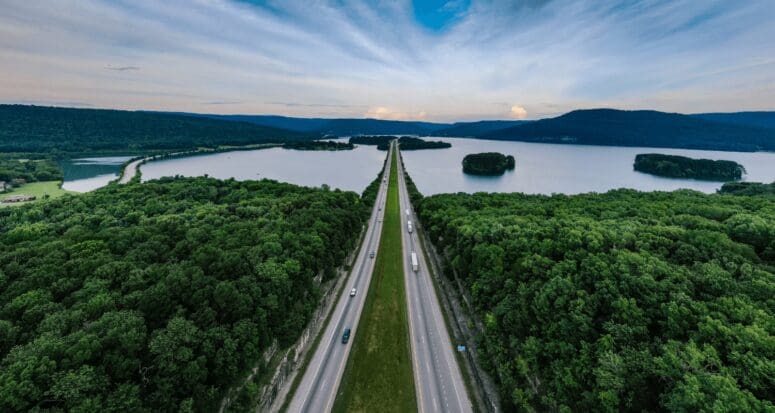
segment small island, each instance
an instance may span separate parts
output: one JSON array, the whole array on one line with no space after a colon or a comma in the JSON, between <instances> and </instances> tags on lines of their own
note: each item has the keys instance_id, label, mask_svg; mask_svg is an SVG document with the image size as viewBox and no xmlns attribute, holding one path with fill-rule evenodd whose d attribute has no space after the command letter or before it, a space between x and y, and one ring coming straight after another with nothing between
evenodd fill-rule
<instances>
[{"instance_id":1,"label":"small island","mask_svg":"<svg viewBox=\"0 0 775 413\"><path fill-rule=\"evenodd\" d=\"M286 149L313 151L326 151L349 150L354 149L354 144L347 142L323 141L319 141L298 141L285 143L282 147Z\"/></svg>"},{"instance_id":2,"label":"small island","mask_svg":"<svg viewBox=\"0 0 775 413\"><path fill-rule=\"evenodd\" d=\"M733 161L723 160L697 159L674 155L656 154L639 154L635 157L634 170L641 172L659 176L675 178L687 178L703 180L720 181L730 181L740 179L746 171L743 166Z\"/></svg>"},{"instance_id":3,"label":"small island","mask_svg":"<svg viewBox=\"0 0 775 413\"><path fill-rule=\"evenodd\" d=\"M453 146L449 143L441 141L429 141L415 137L405 136L398 137L392 136L378 135L380 136L361 136L351 137L348 141L352 144L376 145L378 150L388 150L391 141L397 139L401 150L441 149Z\"/></svg>"},{"instance_id":4,"label":"small island","mask_svg":"<svg viewBox=\"0 0 775 413\"><path fill-rule=\"evenodd\" d=\"M511 155L506 155L495 152L487 152L485 153L471 154L464 156L462 163L464 173L476 175L486 175L490 176L497 175L501 175L507 170L513 170L515 166L515 158Z\"/></svg>"}]
</instances>

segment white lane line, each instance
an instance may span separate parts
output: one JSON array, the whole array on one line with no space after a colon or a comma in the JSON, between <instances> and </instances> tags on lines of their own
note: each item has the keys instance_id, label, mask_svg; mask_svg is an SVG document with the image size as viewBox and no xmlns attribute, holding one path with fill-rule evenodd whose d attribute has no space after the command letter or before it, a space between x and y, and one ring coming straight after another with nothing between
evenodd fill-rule
<instances>
[{"instance_id":1,"label":"white lane line","mask_svg":"<svg viewBox=\"0 0 775 413\"><path fill-rule=\"evenodd\" d=\"M411 300L416 298L411 289L409 278L410 277L406 254L404 254L406 244L405 239L404 227L405 223L405 215L401 212L399 221L401 226L401 239L402 245L401 249L403 257L404 281L407 292L407 304L408 318L410 326L410 345L414 367L413 371L415 378L415 385L418 397L418 412L425 412L424 401L424 395L421 377L421 368L419 364L419 358L417 352L417 347L415 341L418 335L414 325L411 308L412 307ZM403 212L404 206L404 201L400 191L401 186L399 181L399 206ZM397 160L397 172L400 172L400 156Z\"/></svg>"},{"instance_id":2,"label":"white lane line","mask_svg":"<svg viewBox=\"0 0 775 413\"><path fill-rule=\"evenodd\" d=\"M318 349L313 357L318 359L313 376L307 380L302 379L306 384L304 388L307 388L302 397L300 410L305 410L309 397L317 394L317 390L324 386L312 386L319 376L321 368L327 365L328 359L322 360L328 352L338 335L337 327L342 320L349 301L349 294L348 289L344 289L337 303L335 312L340 315L331 319L326 327L326 332L330 334L327 347L318 347ZM355 271L351 271L345 283L352 283L355 277L354 283L358 283L362 274L362 265L365 260L368 248L374 241L372 236L376 228L370 224L364 237L364 244L366 244L367 248L362 248L354 264L353 269L360 268L358 272L358 276L355 276ZM371 221L380 216L380 211L373 208L372 213ZM376 204L380 204L384 201L384 197L378 197ZM338 371L335 379L339 379L342 371ZM335 394L337 389L333 389L332 393ZM379 239L375 242L379 245ZM370 281L370 277L367 277L367 281ZM334 320L339 320L335 324ZM386 186L383 181L383 186ZM305 378L308 377L305 373Z\"/></svg>"},{"instance_id":3,"label":"white lane line","mask_svg":"<svg viewBox=\"0 0 775 413\"><path fill-rule=\"evenodd\" d=\"M428 293L428 297L431 302L431 311L433 320L435 324L440 326L447 335L443 337L439 337L445 362L449 375L447 377L452 383L453 388L455 392L456 398L461 409L467 408L470 409L470 405L464 404L461 399L457 384L456 376L462 374L456 368L456 363L454 366L450 364L449 353L452 350L444 343L450 338L446 330L446 326L443 321L439 321L440 313L440 304L433 288L428 286L428 279L424 277L423 283ZM423 267L427 268L424 255L420 254L420 262ZM418 241L416 244L418 250L422 248L419 242L419 235L417 235ZM419 220L411 209L411 214L419 224ZM431 338L433 336L433 332L430 327L428 333ZM434 352L434 358L438 361L437 354L438 352ZM405 186L405 180L401 181ZM430 277L430 273L428 273L428 278ZM414 237L413 233L410 237ZM407 191L405 187L403 189ZM448 344L451 346L451 342ZM444 392L446 393L446 388Z\"/></svg>"}]
</instances>

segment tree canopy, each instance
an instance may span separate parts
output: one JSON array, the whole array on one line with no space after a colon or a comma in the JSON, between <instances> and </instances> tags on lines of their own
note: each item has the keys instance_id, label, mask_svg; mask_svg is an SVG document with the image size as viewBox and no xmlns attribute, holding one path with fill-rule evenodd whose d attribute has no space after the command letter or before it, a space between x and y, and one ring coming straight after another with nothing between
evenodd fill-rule
<instances>
[{"instance_id":1,"label":"tree canopy","mask_svg":"<svg viewBox=\"0 0 775 413\"><path fill-rule=\"evenodd\" d=\"M110 110L63 108L14 105L0 105L0 152L56 152L120 151L133 150L144 151L178 149L194 149L198 147L215 147L221 145L242 145L262 143L279 143L291 140L311 139L318 136L246 123L175 114Z\"/></svg>"},{"instance_id":2,"label":"tree canopy","mask_svg":"<svg viewBox=\"0 0 775 413\"><path fill-rule=\"evenodd\" d=\"M718 191L718 193L740 195L775 195L775 182L767 184L766 183L750 182L726 182Z\"/></svg>"},{"instance_id":3,"label":"tree canopy","mask_svg":"<svg viewBox=\"0 0 775 413\"><path fill-rule=\"evenodd\" d=\"M222 181L206 178L167 178L142 184L114 185L88 194L66 197L25 207L0 209L0 411L216 411L224 390L247 374L274 339L283 347L295 340L318 304L319 292L314 277L330 278L354 247L377 190L370 187L362 200L356 193L307 188L271 181Z\"/></svg>"},{"instance_id":4,"label":"tree canopy","mask_svg":"<svg viewBox=\"0 0 775 413\"><path fill-rule=\"evenodd\" d=\"M60 169L54 160L44 155L38 154L0 154L0 181L5 181L9 182L20 179L29 182L62 180L63 175Z\"/></svg>"},{"instance_id":5,"label":"tree canopy","mask_svg":"<svg viewBox=\"0 0 775 413\"><path fill-rule=\"evenodd\" d=\"M689 191L643 193L619 189L605 194L538 196L511 194L437 195L423 199L418 207L422 224L471 295L475 310L485 327L481 349L488 368L499 383L507 411L711 411L770 412L775 408L775 200L772 196L707 195Z\"/></svg>"}]
</instances>

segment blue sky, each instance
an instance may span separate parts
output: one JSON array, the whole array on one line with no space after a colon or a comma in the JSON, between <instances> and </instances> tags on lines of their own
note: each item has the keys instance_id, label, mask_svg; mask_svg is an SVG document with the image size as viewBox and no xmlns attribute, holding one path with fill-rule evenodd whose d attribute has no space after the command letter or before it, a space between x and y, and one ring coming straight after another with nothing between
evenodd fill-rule
<instances>
[{"instance_id":1,"label":"blue sky","mask_svg":"<svg viewBox=\"0 0 775 413\"><path fill-rule=\"evenodd\" d=\"M275 114L315 117L373 117L391 119L440 121L537 118L556 115L576 108L611 107L628 109L645 108L688 113L712 111L775 110L775 9L771 0L716 1L534 0L517 1L483 0L419 1L395 0L282 1L178 0L54 0L47 2L8 0L0 14L0 101L51 105L225 113Z\"/></svg>"}]
</instances>

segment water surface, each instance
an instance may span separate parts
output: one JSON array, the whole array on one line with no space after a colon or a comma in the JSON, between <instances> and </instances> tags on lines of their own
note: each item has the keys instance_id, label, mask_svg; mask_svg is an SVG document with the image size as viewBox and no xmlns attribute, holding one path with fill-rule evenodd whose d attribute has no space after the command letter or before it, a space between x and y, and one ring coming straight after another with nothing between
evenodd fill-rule
<instances>
[{"instance_id":1,"label":"water surface","mask_svg":"<svg viewBox=\"0 0 775 413\"><path fill-rule=\"evenodd\" d=\"M254 180L267 178L304 186L317 187L325 184L333 188L362 192L369 183L373 181L381 168L387 154L373 146L358 146L354 150L332 151L304 151L275 148L245 151L236 151L149 162L141 166L142 181L168 176L201 176L205 175L221 179Z\"/></svg>"},{"instance_id":2,"label":"water surface","mask_svg":"<svg viewBox=\"0 0 775 413\"><path fill-rule=\"evenodd\" d=\"M78 192L86 192L91 191L106 185L111 181L117 178L121 168L124 162L131 158L130 156L114 156L110 157L98 157L71 159L59 162L64 174L63 189Z\"/></svg>"},{"instance_id":3,"label":"water surface","mask_svg":"<svg viewBox=\"0 0 775 413\"><path fill-rule=\"evenodd\" d=\"M635 155L641 153L657 153L681 155L694 158L723 159L735 161L743 165L748 173L743 180L761 182L775 182L775 152L758 152L754 153L652 148L551 144L495 141L459 138L429 138L450 142L453 146L447 149L410 151L401 152L406 168L421 193L428 195L440 193L473 192L521 192L533 194L604 192L619 188L630 188L645 191L668 191L685 188L711 193L716 191L723 183L685 179L662 178L634 171L633 166ZM497 177L484 177L467 175L462 172L462 159L466 154L491 151L514 155L516 162L516 169Z\"/></svg>"}]
</instances>

